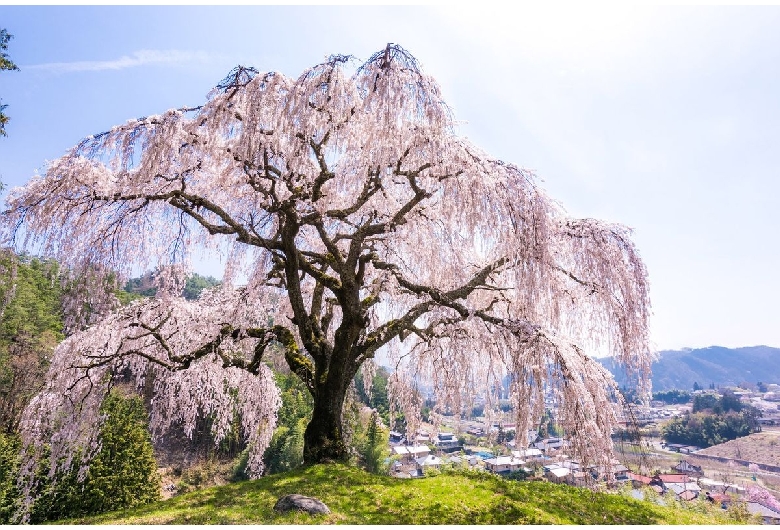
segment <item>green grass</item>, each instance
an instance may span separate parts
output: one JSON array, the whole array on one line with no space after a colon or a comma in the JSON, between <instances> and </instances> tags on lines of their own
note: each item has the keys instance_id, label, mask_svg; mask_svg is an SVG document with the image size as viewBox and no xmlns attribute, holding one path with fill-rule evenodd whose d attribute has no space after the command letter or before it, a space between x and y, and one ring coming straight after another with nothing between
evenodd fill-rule
<instances>
[{"instance_id":1,"label":"green grass","mask_svg":"<svg viewBox=\"0 0 780 530\"><path fill-rule=\"evenodd\" d=\"M78 524L414 524L711 524L734 523L719 515L637 501L615 494L599 493L584 489L539 482L518 482L506 480L483 473L447 473L422 479L406 480L369 474L357 468L332 464L313 466L256 480L201 490L130 510L59 522ZM332 514L315 516L302 513L278 514L272 510L277 498L290 493L297 493L318 498L330 507Z\"/></svg>"}]
</instances>

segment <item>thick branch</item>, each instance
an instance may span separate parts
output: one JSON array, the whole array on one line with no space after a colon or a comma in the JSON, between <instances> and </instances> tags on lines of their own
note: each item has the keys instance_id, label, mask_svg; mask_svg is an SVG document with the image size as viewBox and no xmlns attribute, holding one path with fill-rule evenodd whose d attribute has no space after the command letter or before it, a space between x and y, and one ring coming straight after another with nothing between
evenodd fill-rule
<instances>
[{"instance_id":1,"label":"thick branch","mask_svg":"<svg viewBox=\"0 0 780 530\"><path fill-rule=\"evenodd\" d=\"M460 317L455 320L460 321L472 316L476 316L487 322L497 324L502 323L500 319L488 313L490 308L475 310L458 301L464 299L477 290L483 288L494 288L487 284L488 278L501 267L508 262L508 258L502 258L477 272L471 280L459 287L446 292L433 287L414 283L405 278L396 265L379 261L372 262L375 268L390 271L402 287L420 296L425 295L429 299L419 303L411 308L404 316L399 319L392 320L381 326L368 335L362 345L363 355L367 357L372 355L376 350L404 332L421 332L414 325L415 321L435 307L442 306L455 310Z\"/></svg>"}]
</instances>

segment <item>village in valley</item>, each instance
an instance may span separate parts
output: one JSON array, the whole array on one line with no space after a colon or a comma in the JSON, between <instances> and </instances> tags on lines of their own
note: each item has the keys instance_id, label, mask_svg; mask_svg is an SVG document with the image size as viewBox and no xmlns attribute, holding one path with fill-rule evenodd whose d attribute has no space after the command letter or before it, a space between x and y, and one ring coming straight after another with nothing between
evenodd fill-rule
<instances>
[{"instance_id":1,"label":"village in valley","mask_svg":"<svg viewBox=\"0 0 780 530\"><path fill-rule=\"evenodd\" d=\"M623 490L633 497L661 502L673 500L685 503L706 501L727 511L735 502L763 524L780 524L777 494L780 489L780 459L775 451L760 451L761 446L773 449L780 441L780 386L772 384L762 392L736 387L723 390L758 409L761 432L704 449L695 445L665 442L660 433L665 421L691 412L691 403L670 405L657 401L632 411L632 418L624 417L623 426L634 428L642 436L625 436L629 430L613 435L616 456L609 466L585 465L570 455L569 442L562 436L541 436L533 430L527 432L528 445L522 448L516 443L515 426L511 421L496 421L486 432L484 418L458 422L453 416L443 416L438 430L433 424L424 424L412 438L398 432L390 431L390 475L400 478L421 478L448 468L479 470L517 480L539 480L609 491ZM748 488L759 485L774 495L774 502L753 498L747 494ZM709 390L697 390L698 394L715 393ZM756 453L748 450L750 446L760 447Z\"/></svg>"}]
</instances>

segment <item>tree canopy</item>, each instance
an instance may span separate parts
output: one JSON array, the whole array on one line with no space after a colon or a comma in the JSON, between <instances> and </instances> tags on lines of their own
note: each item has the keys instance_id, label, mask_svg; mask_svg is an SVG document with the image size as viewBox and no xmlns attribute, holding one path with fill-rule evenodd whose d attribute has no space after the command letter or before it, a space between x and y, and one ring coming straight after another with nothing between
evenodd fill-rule
<instances>
[{"instance_id":1,"label":"tree canopy","mask_svg":"<svg viewBox=\"0 0 780 530\"><path fill-rule=\"evenodd\" d=\"M118 309L103 321L66 339L55 352L48 389L30 406L40 410L68 409L72 421L64 424L30 412L23 421L28 437L51 431L62 448L95 435L90 428L109 374L133 372L139 384L154 377L152 428L161 429L175 421L189 426L198 410L226 418L213 427L223 433L238 408L251 449L250 470L262 470L261 456L270 439L280 396L262 359L268 344L282 345L289 368L313 395L313 413L304 435L304 461L345 460L341 407L357 370L370 382L374 356L382 355L393 367L388 387L394 409L404 413L410 431L417 429L421 404L417 386L428 383L436 397L436 409L463 410L478 392L486 398L488 415L497 401L495 392L508 372L521 437L540 420L548 397L555 401L558 421L572 441L572 451L585 460L609 463L618 392L611 375L585 351L598 346L646 377L649 373L647 272L624 226L570 216L538 187L531 172L495 159L457 134L457 123L437 84L402 47L390 44L362 64L339 54L295 77L238 66L217 86L205 103L131 121L85 139L10 197L1 224L5 242L54 256L73 270L112 270L127 278L135 269L159 267L157 296ZM179 297L189 268L205 252L221 255L226 265L222 284L190 302Z\"/></svg>"},{"instance_id":2,"label":"tree canopy","mask_svg":"<svg viewBox=\"0 0 780 530\"><path fill-rule=\"evenodd\" d=\"M10 58L6 52L9 40L14 36L10 34L3 27L0 31L0 70L16 70L20 69L16 65ZM3 112L7 106L2 104L0 99L0 136L6 136L7 134L5 127L10 118Z\"/></svg>"}]
</instances>

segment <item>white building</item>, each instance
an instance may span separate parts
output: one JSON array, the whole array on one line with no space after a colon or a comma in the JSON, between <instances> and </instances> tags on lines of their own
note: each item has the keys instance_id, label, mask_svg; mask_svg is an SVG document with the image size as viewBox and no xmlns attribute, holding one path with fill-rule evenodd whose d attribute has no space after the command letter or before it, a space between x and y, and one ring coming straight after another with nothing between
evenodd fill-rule
<instances>
[{"instance_id":1,"label":"white building","mask_svg":"<svg viewBox=\"0 0 780 530\"><path fill-rule=\"evenodd\" d=\"M491 458L484 460L485 469L494 473L501 474L509 473L509 472L521 470L525 462L513 456L499 456L497 457Z\"/></svg>"}]
</instances>

